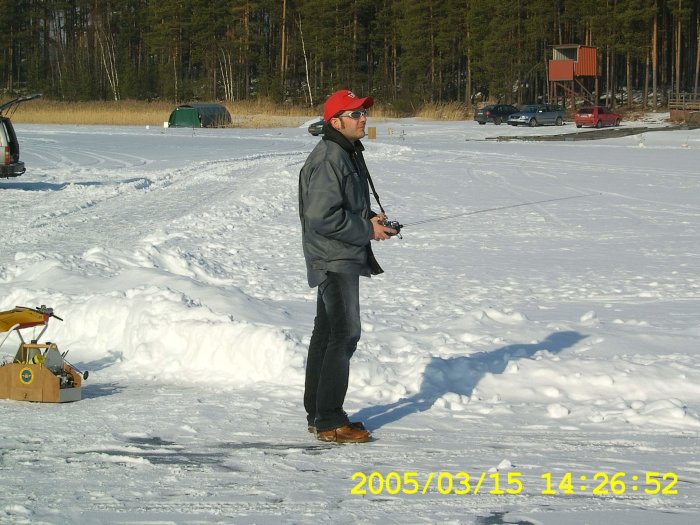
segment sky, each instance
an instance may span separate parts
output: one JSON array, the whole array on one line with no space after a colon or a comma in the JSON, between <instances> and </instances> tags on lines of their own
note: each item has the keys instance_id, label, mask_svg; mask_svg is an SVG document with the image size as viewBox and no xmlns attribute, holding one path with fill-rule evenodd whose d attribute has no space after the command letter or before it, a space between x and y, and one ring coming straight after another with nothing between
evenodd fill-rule
<instances>
[{"instance_id":1,"label":"sky","mask_svg":"<svg viewBox=\"0 0 700 525\"><path fill-rule=\"evenodd\" d=\"M0 524L177 524L446 523L484 525L691 524L700 517L700 264L700 130L669 129L665 113L622 124L620 131L646 126L642 133L580 141L599 132L572 125L531 128L406 119L368 119L377 139L364 139L366 160L388 217L404 224L401 236L373 245L384 274L360 281L362 336L352 362L346 411L373 431L372 443L352 445L321 443L308 433L302 404L305 360L315 309L315 290L307 287L297 207L298 171L318 140L301 127L270 129L184 129L145 127L15 125L27 174L1 182L0 310L47 305L56 311L43 338L56 343L76 369L90 371L79 402L52 405L0 399ZM0 348L0 362L12 361L19 339L12 333Z\"/></svg>"}]
</instances>

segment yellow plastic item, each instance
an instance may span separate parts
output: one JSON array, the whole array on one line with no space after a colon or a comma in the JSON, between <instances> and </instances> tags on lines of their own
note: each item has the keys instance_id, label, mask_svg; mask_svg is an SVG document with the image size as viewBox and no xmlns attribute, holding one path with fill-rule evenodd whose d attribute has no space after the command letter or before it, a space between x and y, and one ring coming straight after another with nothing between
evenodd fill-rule
<instances>
[{"instance_id":1,"label":"yellow plastic item","mask_svg":"<svg viewBox=\"0 0 700 525\"><path fill-rule=\"evenodd\" d=\"M26 307L16 307L14 309L0 312L0 332L7 332L17 325L19 329L42 325L48 323L49 315Z\"/></svg>"}]
</instances>

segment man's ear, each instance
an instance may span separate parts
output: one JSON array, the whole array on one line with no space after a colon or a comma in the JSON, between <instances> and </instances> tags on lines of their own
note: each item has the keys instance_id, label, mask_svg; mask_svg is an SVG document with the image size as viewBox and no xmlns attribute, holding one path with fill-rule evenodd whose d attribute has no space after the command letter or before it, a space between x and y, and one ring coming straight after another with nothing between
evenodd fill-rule
<instances>
[{"instance_id":1,"label":"man's ear","mask_svg":"<svg viewBox=\"0 0 700 525\"><path fill-rule=\"evenodd\" d=\"M341 127L341 120L338 118L333 117L330 121L329 121L331 125L335 130L340 131Z\"/></svg>"}]
</instances>

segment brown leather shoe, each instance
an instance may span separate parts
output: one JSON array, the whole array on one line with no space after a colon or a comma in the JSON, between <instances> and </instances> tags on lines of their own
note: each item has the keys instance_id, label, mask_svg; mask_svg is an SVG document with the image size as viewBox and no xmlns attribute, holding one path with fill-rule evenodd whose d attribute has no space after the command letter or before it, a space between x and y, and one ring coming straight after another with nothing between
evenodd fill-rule
<instances>
[{"instance_id":1,"label":"brown leather shoe","mask_svg":"<svg viewBox=\"0 0 700 525\"><path fill-rule=\"evenodd\" d=\"M366 430L365 425L364 427L363 423L358 421L359 422L352 422L348 423L349 426L355 429L362 430ZM311 433L315 433L316 431L315 426L309 424L308 428L308 432Z\"/></svg>"},{"instance_id":2,"label":"brown leather shoe","mask_svg":"<svg viewBox=\"0 0 700 525\"><path fill-rule=\"evenodd\" d=\"M367 430L354 428L350 425L346 425L333 429L315 433L318 440L329 442L344 443L363 443L371 440L371 435Z\"/></svg>"}]
</instances>

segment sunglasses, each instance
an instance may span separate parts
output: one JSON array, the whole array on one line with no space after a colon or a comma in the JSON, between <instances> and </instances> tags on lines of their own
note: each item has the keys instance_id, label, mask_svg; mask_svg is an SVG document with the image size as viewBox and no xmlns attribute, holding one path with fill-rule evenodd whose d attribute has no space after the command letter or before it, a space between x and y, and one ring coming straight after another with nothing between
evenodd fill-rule
<instances>
[{"instance_id":1,"label":"sunglasses","mask_svg":"<svg viewBox=\"0 0 700 525\"><path fill-rule=\"evenodd\" d=\"M362 117L367 117L367 112L366 108L361 110L355 110L345 114L341 114L336 116L336 118L348 117L357 120L361 118Z\"/></svg>"}]
</instances>

